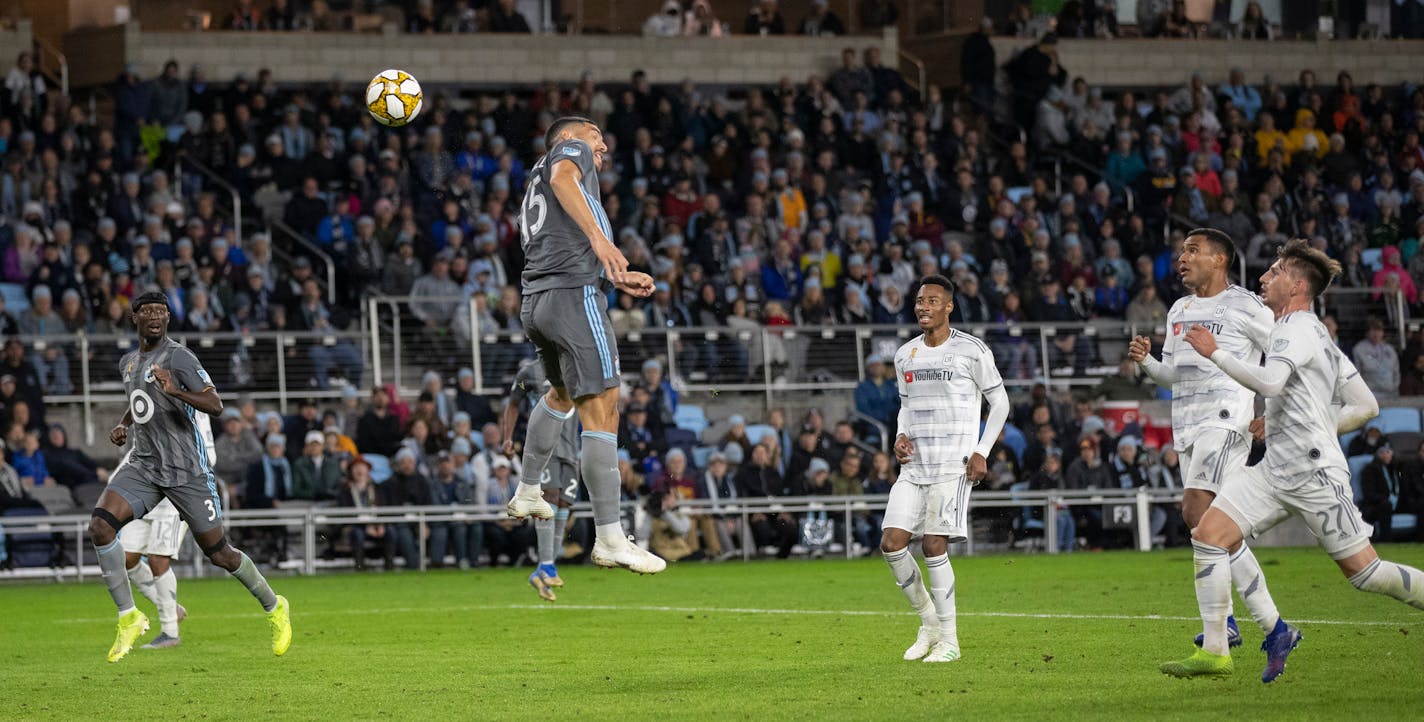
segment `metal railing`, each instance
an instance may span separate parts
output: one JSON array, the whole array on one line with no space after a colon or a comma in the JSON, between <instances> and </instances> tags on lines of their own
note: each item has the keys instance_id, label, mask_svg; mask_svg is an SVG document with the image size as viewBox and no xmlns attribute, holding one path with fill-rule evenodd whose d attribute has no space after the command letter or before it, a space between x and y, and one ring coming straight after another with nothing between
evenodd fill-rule
<instances>
[{"instance_id":1,"label":"metal railing","mask_svg":"<svg viewBox=\"0 0 1424 722\"><path fill-rule=\"evenodd\" d=\"M917 92L923 95L927 93L927 72L925 62L917 56L901 48L897 48L897 52L898 58L901 63L907 63L913 66L916 70L917 82L914 87Z\"/></svg>"},{"instance_id":2,"label":"metal railing","mask_svg":"<svg viewBox=\"0 0 1424 722\"><path fill-rule=\"evenodd\" d=\"M33 36L33 42L36 50L35 55L35 65L45 74L58 81L61 96L69 97L70 89L69 68L66 56L53 45L38 36Z\"/></svg>"},{"instance_id":3,"label":"metal railing","mask_svg":"<svg viewBox=\"0 0 1424 722\"><path fill-rule=\"evenodd\" d=\"M333 305L336 301L336 268L333 258L323 249L298 231L279 219L274 219L269 220L269 233L274 239L278 237L278 233L292 241L306 253L314 256L322 265L326 279L325 288L328 303Z\"/></svg>"},{"instance_id":4,"label":"metal railing","mask_svg":"<svg viewBox=\"0 0 1424 722\"><path fill-rule=\"evenodd\" d=\"M486 506L451 506L359 508L328 506L263 510L235 509L223 513L224 524L229 529L276 527L300 530L300 558L289 567L304 575L318 572L318 531L330 527L376 524L414 524L420 570L427 567L426 533L431 524L492 522L508 518L503 510ZM970 511L989 509L1018 509L1023 515L1042 510L1044 550L1057 554L1057 511L1062 508L1101 507L1108 526L1129 530L1135 550L1150 551L1153 547L1151 529L1152 505L1179 503L1182 494L1171 490L1144 487L1132 489L1048 490L1036 491L973 491ZM750 517L759 514L821 514L841 520L844 556L851 559L856 516L883 513L888 496L881 495L742 498L723 500L690 499L679 503L683 513L737 518L742 560L750 560L754 553ZM53 516L7 517L3 522L6 535L55 534L73 538L72 547L66 539L60 547L75 554L68 565L43 569L37 574L58 579L74 578L80 580L98 573L95 566L83 564L88 548L89 515L70 514ZM971 555L988 541L975 538L972 523L962 552ZM573 507L570 514L577 518L591 517L591 505L582 501ZM212 570L197 554L193 567L199 575ZM623 502L624 515L636 513L637 502ZM19 574L0 572L0 580Z\"/></svg>"},{"instance_id":5,"label":"metal railing","mask_svg":"<svg viewBox=\"0 0 1424 722\"><path fill-rule=\"evenodd\" d=\"M1332 286L1314 303L1317 314L1334 313L1341 311L1363 311L1352 315L1356 317L1377 317L1395 330L1397 346L1403 351L1407 343L1409 327L1408 307L1402 290L1387 291L1382 289ZM1347 319L1341 319L1337 313L1337 321L1342 328L1348 326ZM1363 330L1349 327L1350 331ZM1373 298L1378 294L1380 298Z\"/></svg>"},{"instance_id":6,"label":"metal railing","mask_svg":"<svg viewBox=\"0 0 1424 722\"><path fill-rule=\"evenodd\" d=\"M232 208L233 226L239 239L243 238L243 215L241 194L234 186L206 165L190 157L185 153L179 153L175 162L174 184L175 190L180 197L187 197L183 191L183 183L185 176L182 169L186 166L196 171L202 176L227 192L231 200Z\"/></svg>"},{"instance_id":7,"label":"metal railing","mask_svg":"<svg viewBox=\"0 0 1424 722\"><path fill-rule=\"evenodd\" d=\"M370 354L363 346L366 336L358 331L307 331L192 333L174 329L169 334L193 350L220 390L226 393L244 393L257 400L276 400L279 409L285 414L293 397L338 398L340 391L334 380L353 380L347 372L364 373ZM77 404L81 408L85 445L93 446L96 438L95 406L105 404L121 404L126 402L118 366L123 356L138 347L136 335L80 334L69 336L17 336L31 361L56 347L65 359L74 391L66 394L45 394L46 404ZM350 344L361 368L350 368L349 357L329 367L322 367L342 344ZM329 389L317 388L317 380L323 373L328 376ZM54 360L45 362L53 374L58 370ZM330 350L320 354L312 353L317 347Z\"/></svg>"}]
</instances>

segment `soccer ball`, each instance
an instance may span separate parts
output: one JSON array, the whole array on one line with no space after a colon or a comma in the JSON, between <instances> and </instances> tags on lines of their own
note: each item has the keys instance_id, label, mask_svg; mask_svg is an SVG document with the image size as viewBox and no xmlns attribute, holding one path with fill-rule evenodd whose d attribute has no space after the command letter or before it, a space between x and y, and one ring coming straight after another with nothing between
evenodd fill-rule
<instances>
[{"instance_id":1,"label":"soccer ball","mask_svg":"<svg viewBox=\"0 0 1424 722\"><path fill-rule=\"evenodd\" d=\"M375 76L368 85L366 93L366 101L367 109L376 121L386 126L397 127L406 125L417 117L422 107L422 91L418 81L407 72L396 69L387 69Z\"/></svg>"}]
</instances>

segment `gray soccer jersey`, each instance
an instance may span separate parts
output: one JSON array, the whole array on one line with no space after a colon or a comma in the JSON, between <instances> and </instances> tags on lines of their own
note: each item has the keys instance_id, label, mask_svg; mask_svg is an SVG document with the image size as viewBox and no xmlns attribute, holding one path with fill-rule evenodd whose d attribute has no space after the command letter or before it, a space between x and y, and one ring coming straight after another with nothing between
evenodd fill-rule
<instances>
[{"instance_id":1,"label":"gray soccer jersey","mask_svg":"<svg viewBox=\"0 0 1424 722\"><path fill-rule=\"evenodd\" d=\"M182 473L164 474L154 482L159 486L170 487L187 483L196 475L208 474L212 467L208 449L210 435L204 433L203 413L165 393L153 372L155 366L170 370L175 383L184 390L198 392L215 385L194 354L186 346L166 337L157 348L147 353L137 350L130 352L119 362L133 423L130 431L133 447L129 461L156 470L174 470Z\"/></svg>"},{"instance_id":2,"label":"gray soccer jersey","mask_svg":"<svg viewBox=\"0 0 1424 722\"><path fill-rule=\"evenodd\" d=\"M1266 362L1281 361L1291 366L1291 372L1281 393L1266 400L1266 454L1261 464L1279 487L1295 487L1313 479L1317 470L1334 467L1348 476L1347 463L1338 441L1336 422L1341 389L1358 374L1356 368L1331 340L1325 327L1312 311L1299 311L1280 318L1270 336Z\"/></svg>"},{"instance_id":3,"label":"gray soccer jersey","mask_svg":"<svg viewBox=\"0 0 1424 722\"><path fill-rule=\"evenodd\" d=\"M512 390L513 394L529 399L533 405L551 388L540 362L525 363L516 374ZM554 449L552 459L577 468L579 461L578 438L578 421L571 419L564 423L559 444Z\"/></svg>"},{"instance_id":4,"label":"gray soccer jersey","mask_svg":"<svg viewBox=\"0 0 1424 722\"><path fill-rule=\"evenodd\" d=\"M1177 300L1167 315L1167 337L1162 352L1162 363L1173 368L1177 379L1172 388L1172 421L1175 449L1180 452L1190 448L1204 428L1223 428L1245 435L1254 411L1255 394L1237 383L1210 361L1199 354L1185 341L1186 334L1194 325L1201 325L1212 331L1219 346L1240 360L1258 363L1274 322L1273 314L1256 295L1238 286L1230 285L1220 293L1208 298L1190 296Z\"/></svg>"},{"instance_id":5,"label":"gray soccer jersey","mask_svg":"<svg viewBox=\"0 0 1424 722\"><path fill-rule=\"evenodd\" d=\"M555 164L562 162L574 162L581 173L581 191L590 211L605 235L612 241L611 224L601 204L598 174L591 147L582 140L569 139L555 145L531 168L519 219L521 237L526 259L522 277L523 293L527 295L539 291L600 285L603 269L593 251L590 240L556 198L549 184Z\"/></svg>"}]
</instances>

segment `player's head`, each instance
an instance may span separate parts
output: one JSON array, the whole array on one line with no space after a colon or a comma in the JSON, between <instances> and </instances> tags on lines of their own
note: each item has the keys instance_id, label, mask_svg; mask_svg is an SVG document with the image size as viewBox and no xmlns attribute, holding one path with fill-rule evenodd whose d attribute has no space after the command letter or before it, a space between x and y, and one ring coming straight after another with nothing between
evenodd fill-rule
<instances>
[{"instance_id":1,"label":"player's head","mask_svg":"<svg viewBox=\"0 0 1424 722\"><path fill-rule=\"evenodd\" d=\"M915 299L915 314L921 329L926 331L947 326L950 314L954 307L955 283L943 275L936 274L925 277Z\"/></svg>"},{"instance_id":2,"label":"player's head","mask_svg":"<svg viewBox=\"0 0 1424 722\"><path fill-rule=\"evenodd\" d=\"M167 296L157 291L148 291L137 296L131 303L131 310L134 316L134 321L141 339L150 340L160 338L166 334L170 316Z\"/></svg>"},{"instance_id":3,"label":"player's head","mask_svg":"<svg viewBox=\"0 0 1424 722\"><path fill-rule=\"evenodd\" d=\"M601 131L595 122L590 119L579 116L564 116L551 123L545 135L545 147L551 149L560 141L571 138L581 140L589 144L594 153L595 167L601 165L603 154L608 150Z\"/></svg>"},{"instance_id":4,"label":"player's head","mask_svg":"<svg viewBox=\"0 0 1424 722\"><path fill-rule=\"evenodd\" d=\"M1262 296L1269 307L1278 312L1293 304L1309 303L1323 292L1342 271L1340 263L1330 258L1322 251L1313 247L1307 239L1294 239L1287 242L1279 252L1277 259L1261 277Z\"/></svg>"},{"instance_id":5,"label":"player's head","mask_svg":"<svg viewBox=\"0 0 1424 722\"><path fill-rule=\"evenodd\" d=\"M1226 282L1227 276L1235 261L1236 247L1229 235L1216 229L1202 228L1190 231L1185 238L1178 262L1178 271L1186 288L1195 290Z\"/></svg>"}]
</instances>

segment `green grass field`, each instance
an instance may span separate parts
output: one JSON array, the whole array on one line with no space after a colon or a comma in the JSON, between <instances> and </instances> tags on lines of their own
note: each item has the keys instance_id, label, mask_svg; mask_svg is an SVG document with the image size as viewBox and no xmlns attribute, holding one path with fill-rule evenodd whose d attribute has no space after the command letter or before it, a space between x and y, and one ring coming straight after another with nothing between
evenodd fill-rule
<instances>
[{"instance_id":1,"label":"green grass field","mask_svg":"<svg viewBox=\"0 0 1424 722\"><path fill-rule=\"evenodd\" d=\"M293 603L294 643L285 658L271 657L266 623L244 590L226 578L180 582L180 598L190 612L180 649L135 652L116 665L103 661L114 629L111 603L101 583L0 585L0 716L11 719L149 718L222 719L282 718L511 719L541 714L586 719L1083 719L1419 719L1424 661L1424 612L1353 589L1319 551L1258 550L1279 607L1306 633L1283 678L1269 687L1259 683L1261 633L1243 617L1246 646L1236 652L1237 674L1228 680L1176 680L1158 674L1157 663L1191 653L1190 637L1198 631L1188 551L955 558L964 660L943 666L904 662L899 659L918 626L881 560L676 565L656 578L575 566L563 570L568 585L554 605L539 601L516 570L277 577L273 586ZM1382 548L1396 561L1424 566L1424 545Z\"/></svg>"}]
</instances>

